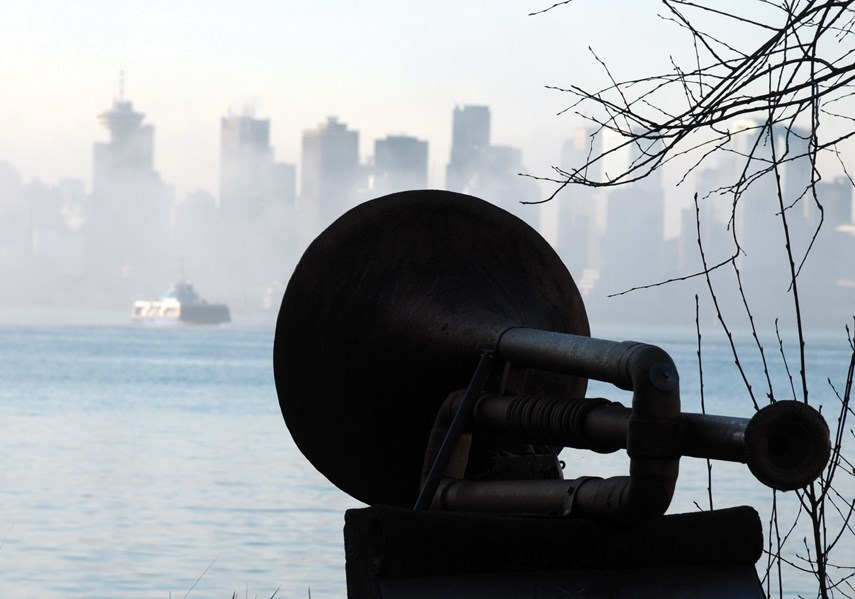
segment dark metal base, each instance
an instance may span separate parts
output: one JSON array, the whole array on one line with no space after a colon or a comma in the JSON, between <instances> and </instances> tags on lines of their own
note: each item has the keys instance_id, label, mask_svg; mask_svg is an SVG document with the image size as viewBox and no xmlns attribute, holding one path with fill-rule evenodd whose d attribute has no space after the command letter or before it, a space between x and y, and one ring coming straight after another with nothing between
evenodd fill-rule
<instances>
[{"instance_id":1,"label":"dark metal base","mask_svg":"<svg viewBox=\"0 0 855 599\"><path fill-rule=\"evenodd\" d=\"M379 582L379 596L385 599L535 599L593 599L598 598L619 599L658 598L715 599L764 599L754 566L748 565L722 566L604 570L591 570L474 574L467 575L390 579Z\"/></svg>"},{"instance_id":2,"label":"dark metal base","mask_svg":"<svg viewBox=\"0 0 855 599\"><path fill-rule=\"evenodd\" d=\"M754 567L762 552L762 527L756 511L749 507L660 517L632 525L619 525L583 520L434 512L415 512L405 509L378 506L346 512L345 539L348 599L495 598L644 598L648 597L757 598L764 597Z\"/></svg>"}]
</instances>

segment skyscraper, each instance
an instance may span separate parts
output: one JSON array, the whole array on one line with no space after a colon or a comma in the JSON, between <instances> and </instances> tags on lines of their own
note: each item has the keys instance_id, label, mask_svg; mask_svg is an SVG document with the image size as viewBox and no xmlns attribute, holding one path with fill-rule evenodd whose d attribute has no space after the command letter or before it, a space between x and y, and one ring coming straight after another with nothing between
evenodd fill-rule
<instances>
[{"instance_id":1,"label":"skyscraper","mask_svg":"<svg viewBox=\"0 0 855 599\"><path fill-rule=\"evenodd\" d=\"M286 267L294 245L296 169L293 165L276 162L270 140L270 119L257 119L252 113L223 116L220 121L220 192L212 227L195 227L196 246L187 251L188 258L208 269L211 280L223 279L222 274L228 272L231 289L223 289L222 297L230 297L233 304L258 306L270 286ZM205 212L206 198L196 195L199 219L211 218ZM239 289L241 298L235 297Z\"/></svg>"},{"instance_id":2,"label":"skyscraper","mask_svg":"<svg viewBox=\"0 0 855 599\"><path fill-rule=\"evenodd\" d=\"M328 117L327 121L321 124L315 129L303 131L302 142L301 199L304 203L314 206L322 224L329 222L355 203L360 182L359 145L359 132L350 129L335 117Z\"/></svg>"},{"instance_id":3,"label":"skyscraper","mask_svg":"<svg viewBox=\"0 0 855 599\"><path fill-rule=\"evenodd\" d=\"M409 189L421 189L427 187L428 169L428 142L405 136L388 136L384 139L375 140L374 173L374 181L373 190L376 196Z\"/></svg>"},{"instance_id":4,"label":"skyscraper","mask_svg":"<svg viewBox=\"0 0 855 599\"><path fill-rule=\"evenodd\" d=\"M525 170L522 164L522 153L520 149L502 145L492 145L490 132L491 116L488 106L455 106L453 114L453 136L450 160L446 172L446 188L450 190L470 194L495 204L515 214L537 229L540 210L524 203L539 200L539 189L533 180L519 176Z\"/></svg>"},{"instance_id":5,"label":"skyscraper","mask_svg":"<svg viewBox=\"0 0 855 599\"><path fill-rule=\"evenodd\" d=\"M549 207L557 213L557 249L585 294L597 278L602 264L601 248L602 240L601 221L605 221L605 211L600 207L604 205L604 194L601 189L578 185L570 185L562 191L562 196L551 202ZM572 136L562 145L560 167L564 172L572 173L579 169L591 180L600 180L603 171L602 161L598 161L586 168L587 163L601 154L603 147L603 136L594 128L579 127L573 130Z\"/></svg>"},{"instance_id":6,"label":"skyscraper","mask_svg":"<svg viewBox=\"0 0 855 599\"><path fill-rule=\"evenodd\" d=\"M295 168L291 165L274 162L274 154L269 139L270 119L257 119L249 114L241 116L229 115L221 119L220 174L220 207L227 212L244 215L265 210L268 203L292 203L295 195Z\"/></svg>"},{"instance_id":7,"label":"skyscraper","mask_svg":"<svg viewBox=\"0 0 855 599\"><path fill-rule=\"evenodd\" d=\"M812 270L816 271L816 288L826 289L828 280L834 281L834 289L828 296L834 303L834 307L842 322L851 319L851 307L855 298L855 276L851 265L855 262L855 228L853 228L853 190L852 183L848 176L838 176L829 181L823 181L816 184L817 199L823 204L825 223L813 251L817 253L809 259Z\"/></svg>"},{"instance_id":8,"label":"skyscraper","mask_svg":"<svg viewBox=\"0 0 855 599\"><path fill-rule=\"evenodd\" d=\"M169 259L171 192L162 182L154 167L154 126L144 123L144 114L134 110L131 102L125 100L121 92L111 108L98 115L98 121L109 131L109 142L95 142L93 150L92 200L86 223L86 265L93 285L101 291L109 290L107 301L128 301L135 296L161 288L170 274Z\"/></svg>"},{"instance_id":9,"label":"skyscraper","mask_svg":"<svg viewBox=\"0 0 855 599\"><path fill-rule=\"evenodd\" d=\"M537 185L532 179L520 175L526 171L522 161L522 152L519 148L501 145L489 145L481 150L480 164L469 184L466 191L497 205L519 217L535 228L539 227L540 207L525 204L539 200L539 190Z\"/></svg>"},{"instance_id":10,"label":"skyscraper","mask_svg":"<svg viewBox=\"0 0 855 599\"><path fill-rule=\"evenodd\" d=\"M853 188L852 183L847 176L837 176L830 180L821 181L816 183L816 194L824 209L825 227L832 229L851 224L853 220Z\"/></svg>"},{"instance_id":11,"label":"skyscraper","mask_svg":"<svg viewBox=\"0 0 855 599\"><path fill-rule=\"evenodd\" d=\"M779 292L778 286L787 284L789 277L789 263L786 252L787 243L780 219L780 204L778 178L769 166L780 157L780 137L777 141L764 122L742 119L731 122L728 127L732 134L727 153L722 161L729 186L744 180L739 187L739 195L730 194L733 207L735 235L738 241L740 252L736 260L743 282L743 289L749 302L759 302L771 311L780 310L787 297ZM791 246L796 254L802 253L808 242L803 219L790 211ZM791 171L785 182L794 195L800 185L804 191L804 179ZM785 202L790 193L782 189ZM790 142L794 142L796 137L790 136ZM792 183L801 179L801 184Z\"/></svg>"},{"instance_id":12,"label":"skyscraper","mask_svg":"<svg viewBox=\"0 0 855 599\"><path fill-rule=\"evenodd\" d=\"M98 120L109 132L109 142L95 142L93 150L93 193L97 195L110 189L130 177L135 179L157 180L158 176L153 167L154 127L149 124L143 124L144 114L135 111L131 102L120 98L114 101L111 108L98 115Z\"/></svg>"},{"instance_id":13,"label":"skyscraper","mask_svg":"<svg viewBox=\"0 0 855 599\"><path fill-rule=\"evenodd\" d=\"M483 155L490 146L490 111L487 106L467 105L465 106L455 106L453 114L453 123L451 157L446 172L446 186L448 190L464 192L469 187L480 169Z\"/></svg>"}]
</instances>

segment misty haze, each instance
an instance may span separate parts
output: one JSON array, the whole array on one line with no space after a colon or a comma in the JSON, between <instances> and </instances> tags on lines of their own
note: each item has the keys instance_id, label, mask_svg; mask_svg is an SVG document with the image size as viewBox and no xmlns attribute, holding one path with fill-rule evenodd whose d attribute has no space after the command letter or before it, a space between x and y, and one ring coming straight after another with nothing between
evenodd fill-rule
<instances>
[{"instance_id":1,"label":"misty haze","mask_svg":"<svg viewBox=\"0 0 855 599\"><path fill-rule=\"evenodd\" d=\"M449 109L450 157L432 157L430 140L400 133L373 140L373 155L360 156L359 127L334 116L291 134L301 138L300 164L277 163L270 139L272 120L256 114L227 114L210 127L219 129L219 189L195 189L178 198L173 185L158 174L155 150L156 126L121 92L97 117L104 130L104 140L92 141L91 187L84 178L55 181L25 180L9 161L0 163L0 275L4 279L0 300L6 306L44 307L73 320L74 310L128 311L135 300L154 298L182 278L192 279L203 298L228 303L238 319L275 312L294 265L309 242L339 215L361 202L396 191L436 187L477 196L514 213L543 234L561 255L582 291L593 322L621 322L640 317L647 322L683 323L691 320L696 282L680 282L612 297L628 289L683 277L702 270L698 255L695 210L666 202L666 185L659 171L640 182L608 190L572 186L547 203L539 203L552 191L529 176L521 149L497 143L490 126L502 118L485 105L459 105ZM852 222L852 185L841 175L815 187L825 210L825 224L806 269L807 322L825 327L845 322L855 284L849 261L855 257L855 227ZM739 260L748 282L747 295L776 312L784 311L788 267L775 217L777 206L772 174L759 179L742 200L734 222L745 253ZM731 198L718 191L736 176L741 163L726 158L697 172L694 181L700 200L701 235L711 265L732 255ZM567 138L554 162L566 172L583 164L593 142L600 153L622 139L594 137L595 130L577 127ZM814 203L802 201L790 221L796 255L803 255L820 216ZM788 203L798 199L810 184L810 164L806 157L785 164L783 190ZM806 132L796 129L775 136L777 145L806 143ZM755 135L746 124L733 142L737 152L753 144ZM430 161L443 161L445 171L429 176ZM677 223L676 232L666 232L667 219Z\"/></svg>"}]
</instances>

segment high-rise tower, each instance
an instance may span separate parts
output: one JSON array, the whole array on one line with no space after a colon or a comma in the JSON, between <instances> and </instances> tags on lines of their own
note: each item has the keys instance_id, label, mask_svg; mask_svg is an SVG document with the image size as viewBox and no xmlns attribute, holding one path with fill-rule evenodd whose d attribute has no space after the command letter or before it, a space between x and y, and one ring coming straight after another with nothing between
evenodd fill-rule
<instances>
[{"instance_id":1,"label":"high-rise tower","mask_svg":"<svg viewBox=\"0 0 855 599\"><path fill-rule=\"evenodd\" d=\"M537 229L540 210L523 204L538 200L539 190L533 180L518 176L526 170L522 164L522 151L517 148L501 145L491 145L491 116L489 107L476 105L455 106L453 114L453 134L451 156L446 171L446 189L469 194L482 198L515 214Z\"/></svg>"},{"instance_id":2,"label":"high-rise tower","mask_svg":"<svg viewBox=\"0 0 855 599\"><path fill-rule=\"evenodd\" d=\"M95 143L93 149L92 200L86 222L86 267L95 286L108 297L108 301L128 301L138 294L151 293L163 286L173 270L169 262L171 192L162 182L154 166L154 126L144 123L145 115L136 111L121 90L111 107L97 116L98 120L109 132L109 141Z\"/></svg>"},{"instance_id":3,"label":"high-rise tower","mask_svg":"<svg viewBox=\"0 0 855 599\"><path fill-rule=\"evenodd\" d=\"M453 191L466 191L481 168L483 158L490 145L490 109L486 106L468 105L464 106L456 106L453 113L453 123L451 157L446 172L446 187Z\"/></svg>"},{"instance_id":4,"label":"high-rise tower","mask_svg":"<svg viewBox=\"0 0 855 599\"><path fill-rule=\"evenodd\" d=\"M303 131L302 147L301 200L314 206L321 225L330 221L355 203L359 186L360 165L359 160L359 132L350 129L335 117L330 117L315 129Z\"/></svg>"},{"instance_id":5,"label":"high-rise tower","mask_svg":"<svg viewBox=\"0 0 855 599\"><path fill-rule=\"evenodd\" d=\"M428 171L428 142L406 136L388 136L384 139L375 140L374 173L374 181L373 189L376 195L411 189L421 189L427 187Z\"/></svg>"},{"instance_id":6,"label":"high-rise tower","mask_svg":"<svg viewBox=\"0 0 855 599\"><path fill-rule=\"evenodd\" d=\"M274 162L274 154L269 139L270 119L257 119L249 114L240 116L229 115L221 119L220 176L220 207L230 212L246 214L259 212L268 208L267 204L292 204L295 194L295 169L293 165Z\"/></svg>"},{"instance_id":7,"label":"high-rise tower","mask_svg":"<svg viewBox=\"0 0 855 599\"><path fill-rule=\"evenodd\" d=\"M109 132L109 142L95 142L93 153L93 192L97 194L108 189L128 177L158 178L153 166L154 144L154 127L149 124L143 124L145 114L134 111L132 102L124 100L121 96L114 101L112 107L97 116L98 120Z\"/></svg>"},{"instance_id":8,"label":"high-rise tower","mask_svg":"<svg viewBox=\"0 0 855 599\"><path fill-rule=\"evenodd\" d=\"M248 114L241 116L229 115L221 119L220 168L220 205L230 207L236 203L250 200L259 194L265 167L272 162L272 150L269 144L269 119L257 119Z\"/></svg>"}]
</instances>

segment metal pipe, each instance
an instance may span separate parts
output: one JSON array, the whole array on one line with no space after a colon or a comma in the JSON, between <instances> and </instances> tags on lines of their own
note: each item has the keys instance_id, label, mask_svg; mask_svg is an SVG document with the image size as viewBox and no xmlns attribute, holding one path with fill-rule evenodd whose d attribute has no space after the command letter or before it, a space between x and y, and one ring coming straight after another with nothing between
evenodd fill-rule
<instances>
[{"instance_id":1,"label":"metal pipe","mask_svg":"<svg viewBox=\"0 0 855 599\"><path fill-rule=\"evenodd\" d=\"M496 344L497 355L517 366L530 367L610 382L620 388L633 391L632 410L627 429L626 444L631 460L629 478L615 477L607 484L599 485L591 500L597 503L598 517L624 519L631 514L633 518L661 515L666 511L673 495L678 473L679 455L662 449L659 445L671 443L679 424L680 407L678 374L672 359L666 352L655 346L633 342L618 342L514 326L503 333Z\"/></svg>"},{"instance_id":2,"label":"metal pipe","mask_svg":"<svg viewBox=\"0 0 855 599\"><path fill-rule=\"evenodd\" d=\"M473 410L473 424L518 435L520 440L609 452L625 448L630 458L629 476L569 481L443 481L433 499L433 505L449 509L482 509L523 512L535 510L615 520L635 520L665 514L674 493L681 455L745 462L760 481L776 489L796 489L809 483L821 473L831 452L826 422L814 410L796 402L777 402L748 419L680 413L679 376L670 355L658 347L634 342L616 342L514 326L500 335L495 347L496 355L515 366L535 368L608 382L633 393L631 410L604 400L575 399L552 395L482 398Z\"/></svg>"},{"instance_id":3,"label":"metal pipe","mask_svg":"<svg viewBox=\"0 0 855 599\"><path fill-rule=\"evenodd\" d=\"M779 401L763 408L750 419L724 416L684 413L679 414L679 427L675 436L663 439L655 446L649 445L648 452L660 453L661 457L686 456L744 463L761 482L779 490L789 490L803 487L813 481L822 471L830 454L830 443L827 425L817 411L803 403L792 401ZM633 410L603 399L569 398L557 395L535 394L508 396L484 394L475 407L473 424L475 428L507 433L530 442L593 450L603 454L627 448Z\"/></svg>"},{"instance_id":4,"label":"metal pipe","mask_svg":"<svg viewBox=\"0 0 855 599\"><path fill-rule=\"evenodd\" d=\"M579 513L573 506L573 501L579 481L571 480L485 481L443 479L432 505L433 509L468 512L484 512L551 515L560 517Z\"/></svg>"},{"instance_id":5,"label":"metal pipe","mask_svg":"<svg viewBox=\"0 0 855 599\"><path fill-rule=\"evenodd\" d=\"M519 366L532 367L609 382L625 390L633 389L630 373L625 370L625 356L642 344L634 342L618 342L588 337L520 327L515 327L507 330L502 334L497 344L497 351L505 359Z\"/></svg>"}]
</instances>

